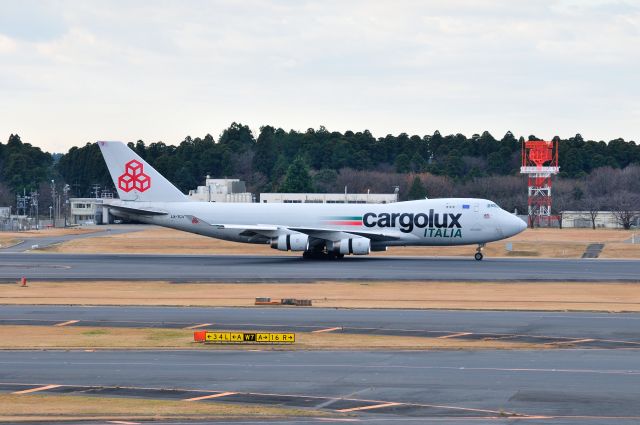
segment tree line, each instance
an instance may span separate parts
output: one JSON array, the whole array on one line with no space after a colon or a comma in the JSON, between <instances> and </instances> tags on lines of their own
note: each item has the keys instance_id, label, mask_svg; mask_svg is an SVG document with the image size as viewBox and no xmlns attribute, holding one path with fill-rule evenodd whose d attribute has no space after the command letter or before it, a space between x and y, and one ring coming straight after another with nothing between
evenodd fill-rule
<instances>
[{"instance_id":1,"label":"tree line","mask_svg":"<svg viewBox=\"0 0 640 425\"><path fill-rule=\"evenodd\" d=\"M462 134L441 135L439 131L423 136L403 134L375 138L368 130L360 132L332 132L323 127L302 132L267 126L261 127L256 137L248 126L233 122L217 139L209 134L203 137L187 137L177 145L139 140L128 145L184 192L203 183L205 175L239 178L247 182L248 190L256 193L270 191L295 192L343 192L346 185L350 192L392 192L394 187L399 185L401 199L450 196L480 196L494 199L508 209L526 210L526 181L519 173L523 137L517 138L509 131L499 140L486 131L469 137ZM81 147L73 147L56 161L52 155L21 141L18 135L11 135L6 145L0 144L0 196L36 187L52 179L69 184L73 196L89 196L95 183L107 189L113 185L97 145L93 142ZM568 139L559 139L559 161L561 169L556 188L557 208L577 207L589 197L592 176L633 174L640 163L640 147L633 141L615 139L608 142L587 140L578 134ZM635 195L640 193L636 184L630 182L625 187L610 188ZM569 195L565 194L565 187L571 188ZM538 140L533 134L527 140Z\"/></svg>"}]
</instances>

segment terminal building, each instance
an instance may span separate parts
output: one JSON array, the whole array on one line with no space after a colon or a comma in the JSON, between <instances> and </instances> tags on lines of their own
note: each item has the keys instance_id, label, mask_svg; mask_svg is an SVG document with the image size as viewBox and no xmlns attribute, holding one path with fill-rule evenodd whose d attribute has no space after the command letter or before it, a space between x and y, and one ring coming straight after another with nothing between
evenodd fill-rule
<instances>
[{"instance_id":1,"label":"terminal building","mask_svg":"<svg viewBox=\"0 0 640 425\"><path fill-rule=\"evenodd\" d=\"M214 179L207 175L204 186L198 186L197 189L189 191L189 195L193 200L207 202L220 202L249 203L254 202L253 194L247 192L245 182L238 179Z\"/></svg>"}]
</instances>

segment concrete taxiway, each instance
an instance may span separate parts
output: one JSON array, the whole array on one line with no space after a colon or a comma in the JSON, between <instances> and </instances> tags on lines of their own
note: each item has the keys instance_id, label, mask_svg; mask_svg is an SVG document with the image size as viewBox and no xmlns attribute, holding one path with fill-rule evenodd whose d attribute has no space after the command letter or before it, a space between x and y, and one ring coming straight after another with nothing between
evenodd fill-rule
<instances>
[{"instance_id":1,"label":"concrete taxiway","mask_svg":"<svg viewBox=\"0 0 640 425\"><path fill-rule=\"evenodd\" d=\"M640 260L578 260L528 259L488 259L476 261L471 258L374 257L349 257L341 261L311 260L288 256L162 255L102 255L54 254L15 254L0 255L0 280L13 281L23 276L33 279L48 280L150 280L189 281L218 281L233 282L347 280L444 280L467 281L609 281L640 282Z\"/></svg>"},{"instance_id":2,"label":"concrete taxiway","mask_svg":"<svg viewBox=\"0 0 640 425\"><path fill-rule=\"evenodd\" d=\"M302 332L320 332L455 338L468 340L493 338L502 340L573 346L588 348L640 348L640 314L576 313L541 312L416 310L375 309L273 308L235 308L104 306L43 306L18 305L3 307L0 311L0 325L33 325L48 326L72 322L68 326L139 327L241 330L260 330Z\"/></svg>"},{"instance_id":3,"label":"concrete taxiway","mask_svg":"<svg viewBox=\"0 0 640 425\"><path fill-rule=\"evenodd\" d=\"M111 236L144 230L141 226L127 226L109 227L103 226L94 232L90 233L59 235L48 236L45 230L40 236L27 238L14 245L7 247L0 247L0 253L12 253L25 252L34 249L41 249L53 245L77 239L95 238Z\"/></svg>"},{"instance_id":4,"label":"concrete taxiway","mask_svg":"<svg viewBox=\"0 0 640 425\"><path fill-rule=\"evenodd\" d=\"M343 413L405 417L433 417L475 422L479 419L516 417L585 422L621 423L617 418L640 421L640 358L636 350L489 351L467 352L450 351L404 352L300 351L288 352L199 350L195 351L0 351L0 390L7 392L19 391L27 387L41 389L39 393L69 393L158 398L159 389L167 389L166 398L182 400L212 394L210 401L271 404L318 408Z\"/></svg>"}]
</instances>

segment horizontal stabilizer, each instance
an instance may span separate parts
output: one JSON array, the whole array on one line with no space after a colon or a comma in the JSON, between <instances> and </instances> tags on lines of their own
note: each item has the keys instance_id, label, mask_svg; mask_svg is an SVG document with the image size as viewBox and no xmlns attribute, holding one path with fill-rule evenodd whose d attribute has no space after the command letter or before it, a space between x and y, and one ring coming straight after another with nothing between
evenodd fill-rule
<instances>
[{"instance_id":1,"label":"horizontal stabilizer","mask_svg":"<svg viewBox=\"0 0 640 425\"><path fill-rule=\"evenodd\" d=\"M128 213L139 215L167 215L168 213L164 211L158 209L145 207L125 206L114 204L104 204L111 209L115 209L123 212Z\"/></svg>"}]
</instances>

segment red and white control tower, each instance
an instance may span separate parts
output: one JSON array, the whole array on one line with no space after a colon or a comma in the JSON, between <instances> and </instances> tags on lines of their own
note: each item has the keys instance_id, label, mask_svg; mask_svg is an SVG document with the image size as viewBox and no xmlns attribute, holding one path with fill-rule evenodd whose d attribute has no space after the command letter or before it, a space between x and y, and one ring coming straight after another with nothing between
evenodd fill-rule
<instances>
[{"instance_id":1,"label":"red and white control tower","mask_svg":"<svg viewBox=\"0 0 640 425\"><path fill-rule=\"evenodd\" d=\"M551 215L552 195L551 191L552 185L552 175L559 173L558 158L558 141L524 141L522 145L522 159L521 174L528 174L528 206L529 226L532 227L539 224L541 220L551 221Z\"/></svg>"}]
</instances>

